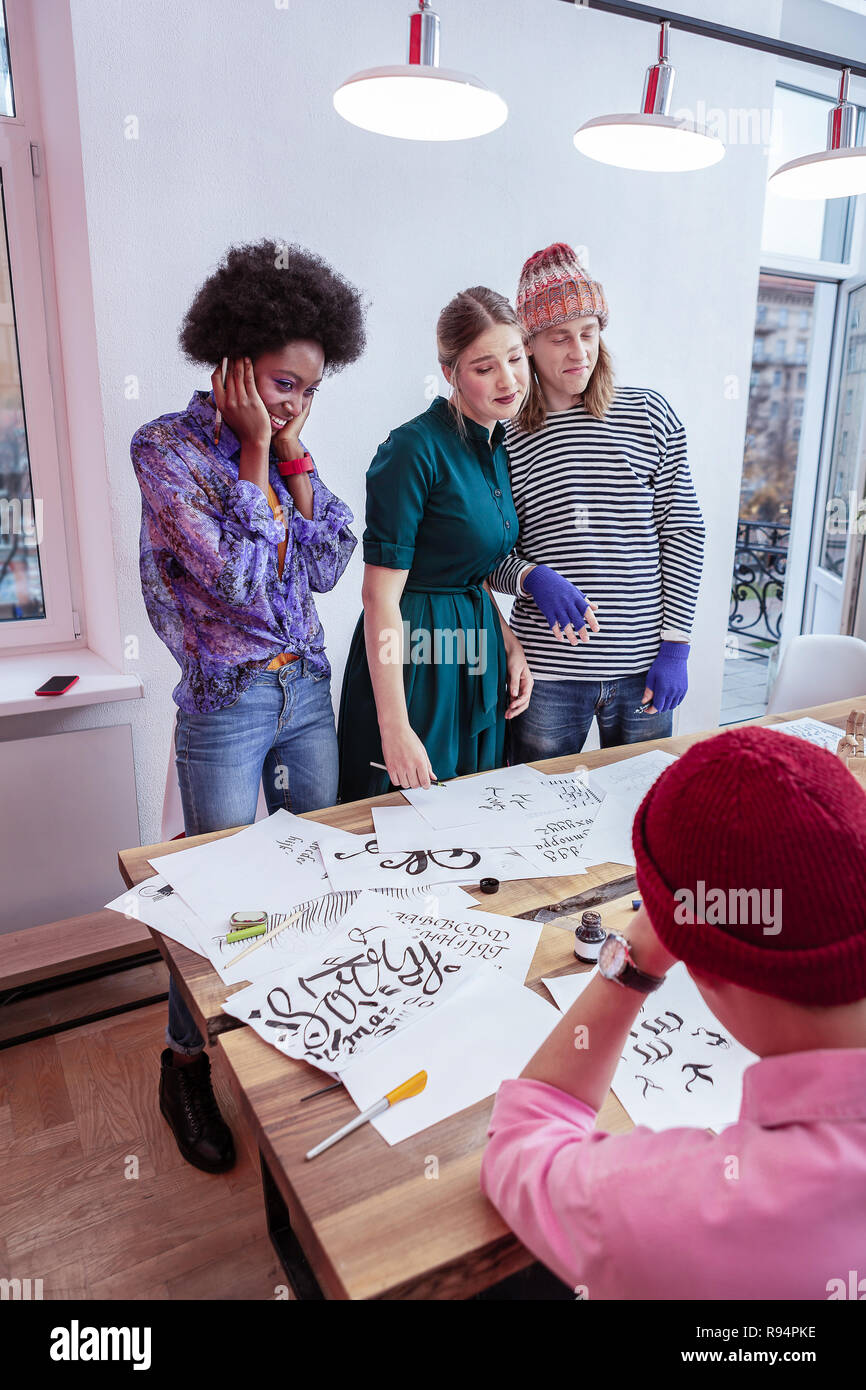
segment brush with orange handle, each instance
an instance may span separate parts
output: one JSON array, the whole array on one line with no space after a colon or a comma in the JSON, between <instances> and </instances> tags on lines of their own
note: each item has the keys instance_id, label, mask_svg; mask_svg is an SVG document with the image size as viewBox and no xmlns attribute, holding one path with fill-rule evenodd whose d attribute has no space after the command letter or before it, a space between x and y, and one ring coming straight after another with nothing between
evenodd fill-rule
<instances>
[{"instance_id":1,"label":"brush with orange handle","mask_svg":"<svg viewBox=\"0 0 866 1390\"><path fill-rule=\"evenodd\" d=\"M312 1159L364 1124L383 1113L393 1104L420 1094L425 1088L427 1081L427 1072L422 1070L407 1081L388 1093L382 1098L308 1152L305 1156L307 1160Z\"/></svg>"}]
</instances>

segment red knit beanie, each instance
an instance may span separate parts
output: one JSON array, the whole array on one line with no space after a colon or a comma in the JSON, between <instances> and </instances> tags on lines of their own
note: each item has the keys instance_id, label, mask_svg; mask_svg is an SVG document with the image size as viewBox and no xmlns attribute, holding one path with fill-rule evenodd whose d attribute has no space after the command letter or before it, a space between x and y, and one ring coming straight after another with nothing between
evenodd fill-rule
<instances>
[{"instance_id":1,"label":"red knit beanie","mask_svg":"<svg viewBox=\"0 0 866 1390\"><path fill-rule=\"evenodd\" d=\"M832 1006L866 998L866 794L838 757L800 738L762 726L735 729L697 743L663 773L646 794L635 817L632 834L638 886L658 938L671 953L689 965L758 992L797 1003Z\"/></svg>"}]
</instances>

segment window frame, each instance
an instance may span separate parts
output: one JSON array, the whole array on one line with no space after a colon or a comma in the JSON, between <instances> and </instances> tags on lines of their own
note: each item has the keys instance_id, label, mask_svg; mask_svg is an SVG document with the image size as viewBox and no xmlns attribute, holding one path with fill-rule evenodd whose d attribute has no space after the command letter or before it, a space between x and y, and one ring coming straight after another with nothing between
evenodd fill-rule
<instances>
[{"instance_id":1,"label":"window frame","mask_svg":"<svg viewBox=\"0 0 866 1390\"><path fill-rule=\"evenodd\" d=\"M0 116L0 160L23 409L34 501L42 500L43 535L39 550L45 617L0 621L0 655L24 652L73 641L77 636L70 568L72 518L66 515L57 433L57 414L49 364L49 328L41 258L51 245L50 232L40 215L36 186L42 170L42 144L36 100L38 88L30 21L32 17L20 0L6 0L5 6L9 55L15 98L16 116ZM32 147L35 146L38 173L34 174Z\"/></svg>"}]
</instances>

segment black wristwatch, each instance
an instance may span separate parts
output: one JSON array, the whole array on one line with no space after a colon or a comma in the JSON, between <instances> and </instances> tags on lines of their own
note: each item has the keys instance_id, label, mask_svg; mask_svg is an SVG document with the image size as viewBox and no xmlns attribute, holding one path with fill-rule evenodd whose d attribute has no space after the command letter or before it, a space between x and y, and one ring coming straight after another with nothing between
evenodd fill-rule
<instances>
[{"instance_id":1,"label":"black wristwatch","mask_svg":"<svg viewBox=\"0 0 866 1390\"><path fill-rule=\"evenodd\" d=\"M634 962L630 954L629 943L625 936L616 931L609 931L600 949L598 959L598 970L603 977L624 986L643 993L648 993L657 989L662 985L665 977L656 977L640 970Z\"/></svg>"}]
</instances>

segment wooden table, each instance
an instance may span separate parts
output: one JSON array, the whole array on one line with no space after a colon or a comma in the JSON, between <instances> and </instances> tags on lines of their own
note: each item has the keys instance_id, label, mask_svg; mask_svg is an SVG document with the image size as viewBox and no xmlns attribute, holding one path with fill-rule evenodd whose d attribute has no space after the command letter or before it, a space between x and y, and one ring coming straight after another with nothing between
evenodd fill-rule
<instances>
[{"instance_id":1,"label":"wooden table","mask_svg":"<svg viewBox=\"0 0 866 1390\"><path fill-rule=\"evenodd\" d=\"M396 1145L390 1147L369 1124L309 1164L303 1159L307 1149L358 1113L347 1093L340 1089L300 1106L299 1100L330 1080L307 1063L287 1058L220 1008L227 995L248 982L226 987L208 961L156 932L152 933L204 1037L221 1043L245 1118L260 1147L268 1227L298 1297L343 1299L468 1298L532 1264L532 1255L519 1243L479 1191L479 1171L493 1099L489 1098ZM592 903L602 903L602 920L608 929L625 924L632 909L633 866L605 864L578 876L532 879L503 883L496 897L477 896L486 910L545 921L526 983L547 997L539 978L581 969L573 955L574 914ZM571 771L578 763L591 769L659 748L679 755L694 743L718 733L718 729L534 763L545 772ZM155 873L146 860L238 832L229 831L121 851L118 863L130 888ZM356 832L372 831L371 805L403 804L399 792L312 813L306 817ZM770 725L806 714L842 729L855 699L749 722ZM632 1124L612 1092L599 1113L599 1127L612 1132L626 1132Z\"/></svg>"}]
</instances>

